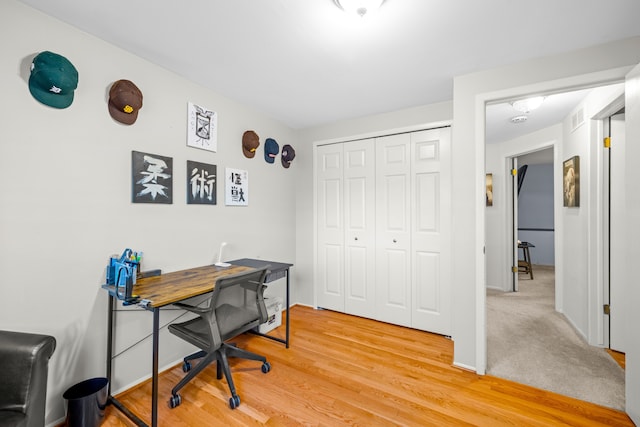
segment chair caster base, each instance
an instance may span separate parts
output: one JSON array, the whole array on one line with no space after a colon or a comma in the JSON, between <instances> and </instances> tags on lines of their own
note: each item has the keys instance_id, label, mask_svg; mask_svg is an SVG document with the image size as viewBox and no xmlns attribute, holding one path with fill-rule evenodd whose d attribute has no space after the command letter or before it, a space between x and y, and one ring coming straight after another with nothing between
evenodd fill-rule
<instances>
[{"instance_id":1,"label":"chair caster base","mask_svg":"<svg viewBox=\"0 0 640 427\"><path fill-rule=\"evenodd\" d=\"M181 396L178 394L171 396L168 403L170 408L173 409L181 404L182 402Z\"/></svg>"},{"instance_id":2,"label":"chair caster base","mask_svg":"<svg viewBox=\"0 0 640 427\"><path fill-rule=\"evenodd\" d=\"M229 405L231 409L233 409L237 408L240 404L240 399L238 395L236 395L229 398Z\"/></svg>"}]
</instances>

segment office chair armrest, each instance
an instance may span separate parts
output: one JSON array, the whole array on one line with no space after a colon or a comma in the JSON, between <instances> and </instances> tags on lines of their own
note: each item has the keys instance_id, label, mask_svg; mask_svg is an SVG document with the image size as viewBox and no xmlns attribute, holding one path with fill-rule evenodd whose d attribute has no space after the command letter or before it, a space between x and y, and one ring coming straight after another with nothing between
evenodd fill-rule
<instances>
[{"instance_id":1,"label":"office chair armrest","mask_svg":"<svg viewBox=\"0 0 640 427\"><path fill-rule=\"evenodd\" d=\"M181 309L182 309L198 314L204 314L210 311L208 307L200 307L178 302L177 302L173 304L173 305Z\"/></svg>"}]
</instances>

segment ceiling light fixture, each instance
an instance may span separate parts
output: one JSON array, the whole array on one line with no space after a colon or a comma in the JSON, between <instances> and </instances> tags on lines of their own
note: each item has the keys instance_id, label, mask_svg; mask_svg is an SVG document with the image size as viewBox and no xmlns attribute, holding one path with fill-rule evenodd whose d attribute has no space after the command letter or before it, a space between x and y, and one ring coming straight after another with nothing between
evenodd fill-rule
<instances>
[{"instance_id":1,"label":"ceiling light fixture","mask_svg":"<svg viewBox=\"0 0 640 427\"><path fill-rule=\"evenodd\" d=\"M528 113L540 107L545 98L545 97L541 96L537 96L539 97L535 97L524 99L518 100L510 102L514 109L524 113Z\"/></svg>"},{"instance_id":2,"label":"ceiling light fixture","mask_svg":"<svg viewBox=\"0 0 640 427\"><path fill-rule=\"evenodd\" d=\"M333 0L336 5L343 10L349 14L356 15L362 18L366 15L374 13L381 5L385 0Z\"/></svg>"}]
</instances>

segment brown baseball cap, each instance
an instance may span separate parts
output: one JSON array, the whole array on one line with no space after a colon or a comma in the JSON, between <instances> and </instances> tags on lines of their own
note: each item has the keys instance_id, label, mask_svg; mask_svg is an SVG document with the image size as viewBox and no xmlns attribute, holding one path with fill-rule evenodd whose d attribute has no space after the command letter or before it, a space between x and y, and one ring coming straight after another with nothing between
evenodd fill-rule
<instances>
[{"instance_id":1,"label":"brown baseball cap","mask_svg":"<svg viewBox=\"0 0 640 427\"><path fill-rule=\"evenodd\" d=\"M121 123L129 125L133 124L137 119L139 109L142 108L142 104L143 97L139 88L132 82L128 80L118 80L112 84L109 94L109 99L108 106L109 112L113 119Z\"/></svg>"},{"instance_id":2,"label":"brown baseball cap","mask_svg":"<svg viewBox=\"0 0 640 427\"><path fill-rule=\"evenodd\" d=\"M242 139L242 147L245 157L249 158L253 158L255 155L255 153L260 144L259 137L253 130L249 130L244 132Z\"/></svg>"}]
</instances>

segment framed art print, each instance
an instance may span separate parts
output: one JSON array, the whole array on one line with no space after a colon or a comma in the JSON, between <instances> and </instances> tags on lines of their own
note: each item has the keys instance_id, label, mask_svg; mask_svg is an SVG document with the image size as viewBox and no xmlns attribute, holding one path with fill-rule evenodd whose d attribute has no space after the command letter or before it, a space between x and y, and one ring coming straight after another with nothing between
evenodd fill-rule
<instances>
[{"instance_id":1,"label":"framed art print","mask_svg":"<svg viewBox=\"0 0 640 427\"><path fill-rule=\"evenodd\" d=\"M229 168L225 168L225 204L231 206L248 206L248 171L244 170Z\"/></svg>"},{"instance_id":2,"label":"framed art print","mask_svg":"<svg viewBox=\"0 0 640 427\"><path fill-rule=\"evenodd\" d=\"M132 151L132 203L149 203L172 204L172 191L173 177L172 158L143 152Z\"/></svg>"},{"instance_id":3,"label":"framed art print","mask_svg":"<svg viewBox=\"0 0 640 427\"><path fill-rule=\"evenodd\" d=\"M188 130L187 145L191 147L198 148L214 152L217 152L217 113L195 104L188 102Z\"/></svg>"},{"instance_id":4,"label":"framed art print","mask_svg":"<svg viewBox=\"0 0 640 427\"><path fill-rule=\"evenodd\" d=\"M486 206L488 207L493 206L493 178L491 173L487 173L486 176Z\"/></svg>"},{"instance_id":5,"label":"framed art print","mask_svg":"<svg viewBox=\"0 0 640 427\"><path fill-rule=\"evenodd\" d=\"M580 207L580 167L579 156L575 156L563 162L563 207Z\"/></svg>"},{"instance_id":6,"label":"framed art print","mask_svg":"<svg viewBox=\"0 0 640 427\"><path fill-rule=\"evenodd\" d=\"M217 166L188 160L187 163L187 204L203 204L216 205L217 191Z\"/></svg>"}]
</instances>

